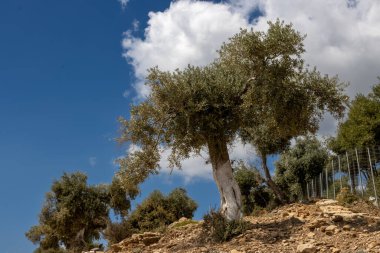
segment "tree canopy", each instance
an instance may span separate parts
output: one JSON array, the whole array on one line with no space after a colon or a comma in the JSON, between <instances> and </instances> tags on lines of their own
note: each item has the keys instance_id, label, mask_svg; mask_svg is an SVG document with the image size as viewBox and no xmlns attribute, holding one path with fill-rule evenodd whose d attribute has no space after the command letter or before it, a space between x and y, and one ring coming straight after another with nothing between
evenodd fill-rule
<instances>
[{"instance_id":1,"label":"tree canopy","mask_svg":"<svg viewBox=\"0 0 380 253\"><path fill-rule=\"evenodd\" d=\"M269 23L268 32L260 32L243 29L220 47L218 59L204 67L189 66L183 70L169 71L162 71L157 67L150 69L146 78L147 84L151 89L151 93L147 99L132 108L130 120L120 119L122 130L120 141L135 144L139 149L120 160L120 176L126 188L132 188L143 181L152 173L158 173L160 156L160 151L166 148L171 150L169 161L171 167L180 167L180 161L194 154L198 154L203 147L208 150L215 180L221 195L221 209L228 219L235 219L239 217L241 204L239 187L233 178L227 145L240 135L245 141L252 142L263 156L283 149L293 137L317 130L319 121L325 111L329 111L334 115L340 118L344 109L343 85L334 77L323 76L316 70L307 69L301 56L304 51L303 44L304 37L290 25L278 21Z\"/></svg>"},{"instance_id":2,"label":"tree canopy","mask_svg":"<svg viewBox=\"0 0 380 253\"><path fill-rule=\"evenodd\" d=\"M238 184L241 191L242 197L242 211L244 215L251 215L255 209L260 208L265 208L268 206L269 202L273 200L273 195L268 190L267 185L263 184L263 180L257 168L249 166L241 162L236 166L234 168L234 177Z\"/></svg>"},{"instance_id":3,"label":"tree canopy","mask_svg":"<svg viewBox=\"0 0 380 253\"><path fill-rule=\"evenodd\" d=\"M290 140L298 136L316 132L319 127L319 123L325 112L329 112L337 118L342 118L347 98L343 92L345 85L339 81L337 77L322 76L315 68L311 70L305 67L302 57L304 50L303 41L305 37L293 29L292 25L286 25L279 21L270 24L267 33L243 30L232 38L228 43L223 45L220 53L221 57L220 61L228 68L240 75L244 76L243 80L248 80L244 90L244 102L243 106L247 114L243 116L246 121L239 130L244 140L253 144L262 160L262 168L266 176L266 182L283 202L285 197L272 180L267 163L267 155L278 153L282 151L290 144Z\"/></svg>"},{"instance_id":4,"label":"tree canopy","mask_svg":"<svg viewBox=\"0 0 380 253\"><path fill-rule=\"evenodd\" d=\"M51 187L51 191L46 194L46 199L39 216L39 225L33 226L26 234L27 238L34 243L39 245L38 252L62 252L61 246L71 252L78 252L93 247L96 240L100 239L101 233L106 226L110 208L114 208L121 213L125 213L130 208L130 203L126 197L125 193L119 191L120 187L113 183L110 191L108 185L97 185L91 186L87 185L87 176L79 172L69 174L65 173L59 180L54 181Z\"/></svg>"},{"instance_id":5,"label":"tree canopy","mask_svg":"<svg viewBox=\"0 0 380 253\"><path fill-rule=\"evenodd\" d=\"M147 231L151 231L157 229L161 229L165 226L170 224L178 220L183 217L192 218L197 206L196 202L187 196L186 190L180 188L176 188L166 196L157 190L152 192L142 203L137 206L128 219L128 221L131 225L132 229L135 229L140 232Z\"/></svg>"},{"instance_id":6,"label":"tree canopy","mask_svg":"<svg viewBox=\"0 0 380 253\"><path fill-rule=\"evenodd\" d=\"M327 150L320 142L316 137L313 136L297 137L295 145L282 153L279 160L276 164L276 169L275 173L276 181L282 188L293 195L306 197L307 195L306 182L310 181L322 172L327 162L328 156Z\"/></svg>"},{"instance_id":7,"label":"tree canopy","mask_svg":"<svg viewBox=\"0 0 380 253\"><path fill-rule=\"evenodd\" d=\"M341 153L348 150L361 147L372 146L376 144L380 144L380 83L372 87L372 91L366 97L362 94L358 94L350 105L347 119L339 125L336 138L332 140L330 144L332 149L337 153Z\"/></svg>"}]
</instances>

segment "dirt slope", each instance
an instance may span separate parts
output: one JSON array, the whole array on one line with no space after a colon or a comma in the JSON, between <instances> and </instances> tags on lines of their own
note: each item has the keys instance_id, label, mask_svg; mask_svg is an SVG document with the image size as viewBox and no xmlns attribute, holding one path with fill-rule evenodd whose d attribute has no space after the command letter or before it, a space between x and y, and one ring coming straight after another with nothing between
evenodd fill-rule
<instances>
[{"instance_id":1,"label":"dirt slope","mask_svg":"<svg viewBox=\"0 0 380 253\"><path fill-rule=\"evenodd\" d=\"M164 234L154 233L149 233L134 235L117 244L113 245L107 253L125 253L152 252L159 253L182 252L235 253L298 252L337 252L346 253L380 252L380 210L363 202L357 203L351 208L346 208L338 205L334 200L321 200L311 204L293 204L282 207L259 217L248 216L243 218L250 223L249 229L243 234L227 242L220 244L211 243L202 231L200 223L192 223L184 226L168 228Z\"/></svg>"}]
</instances>

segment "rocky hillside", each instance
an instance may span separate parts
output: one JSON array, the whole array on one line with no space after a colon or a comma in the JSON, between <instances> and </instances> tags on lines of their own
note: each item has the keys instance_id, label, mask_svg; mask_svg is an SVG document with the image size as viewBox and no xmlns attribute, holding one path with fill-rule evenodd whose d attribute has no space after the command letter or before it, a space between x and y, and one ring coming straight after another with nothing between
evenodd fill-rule
<instances>
[{"instance_id":1,"label":"rocky hillside","mask_svg":"<svg viewBox=\"0 0 380 253\"><path fill-rule=\"evenodd\" d=\"M183 218L169 227L164 233L151 233L137 234L119 243L112 246L108 253L126 253L153 252L157 253L184 252L232 253L299 252L335 252L348 253L380 252L380 213L378 209L363 202L357 203L350 208L343 207L331 200L322 200L311 204L293 204L279 208L271 212L258 217L249 216L244 218L250 225L247 231L228 242L218 244L212 243L202 229L201 222L194 222Z\"/></svg>"}]
</instances>

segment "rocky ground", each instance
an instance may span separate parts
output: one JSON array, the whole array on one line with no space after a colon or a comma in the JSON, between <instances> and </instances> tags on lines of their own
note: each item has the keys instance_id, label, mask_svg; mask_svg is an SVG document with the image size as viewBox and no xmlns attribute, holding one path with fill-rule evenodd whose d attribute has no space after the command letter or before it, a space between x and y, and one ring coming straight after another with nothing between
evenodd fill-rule
<instances>
[{"instance_id":1,"label":"rocky ground","mask_svg":"<svg viewBox=\"0 0 380 253\"><path fill-rule=\"evenodd\" d=\"M108 253L138 253L142 252L163 253L179 252L232 253L301 252L305 253L314 252L334 252L349 253L380 252L380 210L364 202L355 203L349 208L344 207L331 200L321 200L315 203L305 204L293 204L281 207L271 212L258 217L249 216L244 218L249 224L248 230L230 241L220 244L212 243L202 229L201 222L196 223L187 221L183 218L178 222L170 226L165 233L147 233L134 235L117 244L112 245Z\"/></svg>"}]
</instances>

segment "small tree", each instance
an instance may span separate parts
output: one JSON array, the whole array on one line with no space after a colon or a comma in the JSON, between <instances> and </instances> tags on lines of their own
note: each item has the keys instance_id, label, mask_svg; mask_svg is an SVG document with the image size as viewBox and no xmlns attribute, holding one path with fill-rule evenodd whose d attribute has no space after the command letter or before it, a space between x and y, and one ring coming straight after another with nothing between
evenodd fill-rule
<instances>
[{"instance_id":1,"label":"small tree","mask_svg":"<svg viewBox=\"0 0 380 253\"><path fill-rule=\"evenodd\" d=\"M261 176L259 172L256 168L252 168L243 163L239 163L234 169L234 176L239 186L242 196L242 208L243 214L248 215L252 214L255 208L263 208L267 207L272 198L272 194L268 190L267 186L263 183L264 181Z\"/></svg>"},{"instance_id":2,"label":"small tree","mask_svg":"<svg viewBox=\"0 0 380 253\"><path fill-rule=\"evenodd\" d=\"M120 177L128 189L144 181L152 173L158 173L160 153L165 148L171 150L170 167L180 167L180 161L194 154L199 154L202 148L207 148L214 177L220 193L221 211L230 221L241 217L241 194L233 175L227 146L239 135L256 146L264 160L264 168L268 184L281 196L270 176L268 168L265 164L267 155L281 150L290 139L301 134L317 129L319 120L326 108L340 117L343 110L341 88L337 78L322 77L316 70L310 71L304 68L301 54L304 50L302 42L304 38L290 26L279 21L269 24L268 33L243 30L224 44L219 52L219 58L209 65L204 67L189 66L183 70L168 72L162 71L157 68L150 69L147 78L147 84L151 89L151 93L147 100L132 108L129 120L121 119L122 129L121 142L128 142L137 145L139 150L120 160Z\"/></svg>"},{"instance_id":3,"label":"small tree","mask_svg":"<svg viewBox=\"0 0 380 253\"><path fill-rule=\"evenodd\" d=\"M133 233L138 232L138 230L133 228L130 222L127 218L123 218L120 222L112 222L110 219L107 223L107 227L103 232L104 239L108 240L108 245L110 245L118 243L128 237L132 235Z\"/></svg>"},{"instance_id":4,"label":"small tree","mask_svg":"<svg viewBox=\"0 0 380 253\"><path fill-rule=\"evenodd\" d=\"M179 219L182 217L192 218L193 214L197 207L197 205L192 199L188 197L185 190L181 188L176 188L168 196L164 196L159 190L154 191L140 204L136 208L131 214L128 220L132 228L140 232L161 229Z\"/></svg>"},{"instance_id":5,"label":"small tree","mask_svg":"<svg viewBox=\"0 0 380 253\"><path fill-rule=\"evenodd\" d=\"M62 246L70 252L78 252L93 247L95 240L100 239L102 230L106 227L109 211L111 207L124 213L123 208L129 208L129 201L125 196L125 192L121 193L117 185L113 184L113 188L111 191L107 185L97 185L91 186L87 185L87 176L82 173L79 172L71 174L64 173L60 180L54 181L51 187L51 191L46 194L46 199L39 216L39 225L32 227L26 234L28 239L39 246L36 252L59 252L63 251ZM123 200L120 195L124 196Z\"/></svg>"},{"instance_id":6,"label":"small tree","mask_svg":"<svg viewBox=\"0 0 380 253\"><path fill-rule=\"evenodd\" d=\"M319 175L323 170L327 162L328 157L328 153L326 148L322 146L320 142L313 136L304 136L296 139L295 145L282 153L280 158L276 165L276 180L280 186L285 189L293 195L297 195L301 194L303 198L307 196L307 190L306 186L307 182Z\"/></svg>"},{"instance_id":7,"label":"small tree","mask_svg":"<svg viewBox=\"0 0 380 253\"><path fill-rule=\"evenodd\" d=\"M195 210L196 210L198 206L197 203L188 196L186 190L182 188L177 188L170 192L169 194L166 198L166 200L168 204L168 212L172 213L175 219L176 220L177 220L183 217L188 218L192 218Z\"/></svg>"},{"instance_id":8,"label":"small tree","mask_svg":"<svg viewBox=\"0 0 380 253\"><path fill-rule=\"evenodd\" d=\"M344 153L345 151L357 148L372 146L376 144L380 144L380 83L373 87L372 91L367 97L362 94L358 94L351 104L349 110L347 120L339 125L336 138L331 140L330 145L333 150L338 153Z\"/></svg>"}]
</instances>

